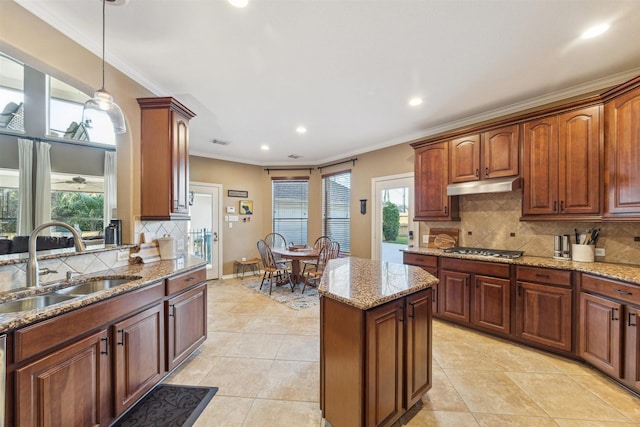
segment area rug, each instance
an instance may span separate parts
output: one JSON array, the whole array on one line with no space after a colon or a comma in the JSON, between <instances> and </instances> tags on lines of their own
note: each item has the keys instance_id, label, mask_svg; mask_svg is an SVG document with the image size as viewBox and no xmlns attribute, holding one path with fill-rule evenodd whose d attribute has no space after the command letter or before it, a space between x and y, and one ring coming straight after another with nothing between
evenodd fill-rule
<instances>
[{"instance_id":1,"label":"area rug","mask_svg":"<svg viewBox=\"0 0 640 427\"><path fill-rule=\"evenodd\" d=\"M273 285L271 295L269 295L269 283L265 279L265 283L262 287L262 290L259 289L262 278L262 275L258 276L252 276L239 279L239 283L248 288L267 296L276 301L286 305L291 308L298 310L308 308L319 304L319 297L316 286L307 286L303 295L301 292L303 285L301 284L296 285L295 292L291 292L291 288L289 283L281 285Z\"/></svg>"},{"instance_id":2,"label":"area rug","mask_svg":"<svg viewBox=\"0 0 640 427\"><path fill-rule=\"evenodd\" d=\"M218 387L183 386L168 384L159 384L115 423L111 427L169 427L192 426L198 417L218 390Z\"/></svg>"}]
</instances>

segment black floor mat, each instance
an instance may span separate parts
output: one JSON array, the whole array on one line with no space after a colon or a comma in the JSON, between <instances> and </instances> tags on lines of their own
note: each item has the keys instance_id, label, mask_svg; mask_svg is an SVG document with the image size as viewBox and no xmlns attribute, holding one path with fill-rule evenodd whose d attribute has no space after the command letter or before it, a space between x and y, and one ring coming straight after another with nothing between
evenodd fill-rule
<instances>
[{"instance_id":1,"label":"black floor mat","mask_svg":"<svg viewBox=\"0 0 640 427\"><path fill-rule=\"evenodd\" d=\"M159 384L140 401L125 413L112 427L172 427L191 426L218 390L218 387L186 386L182 386L167 384Z\"/></svg>"}]
</instances>

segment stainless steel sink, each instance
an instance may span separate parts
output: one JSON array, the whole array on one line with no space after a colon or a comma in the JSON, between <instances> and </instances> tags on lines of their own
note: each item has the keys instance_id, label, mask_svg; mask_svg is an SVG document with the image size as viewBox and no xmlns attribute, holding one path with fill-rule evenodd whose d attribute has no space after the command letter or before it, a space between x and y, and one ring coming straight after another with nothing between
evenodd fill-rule
<instances>
[{"instance_id":1,"label":"stainless steel sink","mask_svg":"<svg viewBox=\"0 0 640 427\"><path fill-rule=\"evenodd\" d=\"M0 314L13 313L47 307L58 303L70 300L75 298L75 296L67 295L47 294L45 295L38 295L24 298L10 302L0 303Z\"/></svg>"},{"instance_id":2,"label":"stainless steel sink","mask_svg":"<svg viewBox=\"0 0 640 427\"><path fill-rule=\"evenodd\" d=\"M97 278L89 279L73 286L56 291L55 293L61 295L70 295L77 296L86 295L105 290L139 279L139 276L131 276L133 277L119 278Z\"/></svg>"}]
</instances>

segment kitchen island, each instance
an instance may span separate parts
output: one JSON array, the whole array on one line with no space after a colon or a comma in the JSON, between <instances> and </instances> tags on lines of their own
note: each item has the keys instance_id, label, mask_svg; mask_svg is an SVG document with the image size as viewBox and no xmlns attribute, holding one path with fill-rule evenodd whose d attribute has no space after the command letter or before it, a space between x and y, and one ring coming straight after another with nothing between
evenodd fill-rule
<instances>
[{"instance_id":1,"label":"kitchen island","mask_svg":"<svg viewBox=\"0 0 640 427\"><path fill-rule=\"evenodd\" d=\"M431 388L432 380L431 334L432 286L438 283L438 279L418 267L350 257L330 261L320 283L320 364L321 378L320 403L323 417L335 427L348 426L387 426L397 420Z\"/></svg>"}]
</instances>

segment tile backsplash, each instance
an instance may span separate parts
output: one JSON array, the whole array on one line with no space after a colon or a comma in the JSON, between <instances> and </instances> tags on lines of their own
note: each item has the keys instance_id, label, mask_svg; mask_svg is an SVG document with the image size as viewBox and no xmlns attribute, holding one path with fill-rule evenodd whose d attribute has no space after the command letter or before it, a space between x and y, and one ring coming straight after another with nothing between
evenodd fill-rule
<instances>
[{"instance_id":1,"label":"tile backsplash","mask_svg":"<svg viewBox=\"0 0 640 427\"><path fill-rule=\"evenodd\" d=\"M461 221L449 222L420 222L420 236L428 234L431 227L440 228L460 228L460 246L481 247L524 251L526 255L546 257L553 257L553 237L557 234L568 234L573 237L574 229L583 230L590 228L601 228L601 233L596 247L605 249L605 256L595 258L599 261L640 265L640 242L634 242L634 236L640 236L640 222L614 222L606 223L602 222L520 221L522 198L522 192L514 192L458 196L460 200ZM426 246L420 237L420 246Z\"/></svg>"}]
</instances>

